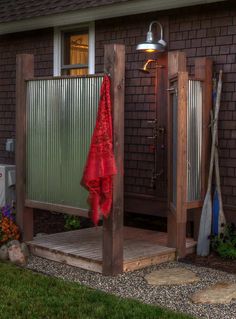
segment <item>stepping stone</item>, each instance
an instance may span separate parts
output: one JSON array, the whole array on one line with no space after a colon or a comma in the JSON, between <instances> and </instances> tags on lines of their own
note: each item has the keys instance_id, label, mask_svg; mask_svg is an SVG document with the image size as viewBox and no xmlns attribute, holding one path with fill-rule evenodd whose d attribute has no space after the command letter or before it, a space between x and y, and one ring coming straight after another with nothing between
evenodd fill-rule
<instances>
[{"instance_id":1,"label":"stepping stone","mask_svg":"<svg viewBox=\"0 0 236 319\"><path fill-rule=\"evenodd\" d=\"M223 282L221 282L214 285L197 292L192 295L191 299L194 303L211 304L226 304L230 303L233 299L236 299L236 284L229 283Z\"/></svg>"},{"instance_id":2,"label":"stepping stone","mask_svg":"<svg viewBox=\"0 0 236 319\"><path fill-rule=\"evenodd\" d=\"M24 253L21 248L22 247L17 244L12 244L8 249L9 257L10 261L18 265L26 265L27 261L27 257Z\"/></svg>"},{"instance_id":3,"label":"stepping stone","mask_svg":"<svg viewBox=\"0 0 236 319\"><path fill-rule=\"evenodd\" d=\"M193 272L184 268L173 268L169 269L163 269L156 271L153 272L145 276L146 281L151 285L177 285L194 283L199 281L200 280L198 276Z\"/></svg>"}]
</instances>

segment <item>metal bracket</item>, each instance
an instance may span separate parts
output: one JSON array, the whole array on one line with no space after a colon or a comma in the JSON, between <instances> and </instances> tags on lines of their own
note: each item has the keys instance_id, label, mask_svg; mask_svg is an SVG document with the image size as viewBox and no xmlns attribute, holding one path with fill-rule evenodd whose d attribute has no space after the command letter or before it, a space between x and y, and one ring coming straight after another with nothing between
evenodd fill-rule
<instances>
[{"instance_id":1,"label":"metal bracket","mask_svg":"<svg viewBox=\"0 0 236 319\"><path fill-rule=\"evenodd\" d=\"M172 92L175 93L176 96L178 96L178 89L176 87L173 87L166 89L168 91L172 93Z\"/></svg>"}]
</instances>

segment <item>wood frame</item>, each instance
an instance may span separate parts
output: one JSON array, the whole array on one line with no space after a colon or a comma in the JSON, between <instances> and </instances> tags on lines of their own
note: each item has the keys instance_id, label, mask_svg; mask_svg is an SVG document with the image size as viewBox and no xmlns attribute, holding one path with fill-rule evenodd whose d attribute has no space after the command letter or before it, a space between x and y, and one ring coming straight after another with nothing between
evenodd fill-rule
<instances>
[{"instance_id":1,"label":"wood frame","mask_svg":"<svg viewBox=\"0 0 236 319\"><path fill-rule=\"evenodd\" d=\"M212 67L213 63L210 58L203 57L201 58L195 58L195 77L202 81L203 81L203 113L202 117L203 121L203 138L204 144L202 148L202 173L201 171L202 185L201 194L203 199L205 195L207 187L208 173L209 169L210 149L210 130L209 125L211 121L210 114L212 107Z\"/></svg>"},{"instance_id":2,"label":"wood frame","mask_svg":"<svg viewBox=\"0 0 236 319\"><path fill-rule=\"evenodd\" d=\"M113 187L113 205L112 210L108 218L104 219L103 226L103 275L116 275L123 272L123 221L124 199L123 175L124 171L123 164L124 166L124 93L125 63L125 46L120 44L111 44L105 45L104 66L105 72L109 73L111 78L111 96L113 119L113 134L114 152L118 173L114 178Z\"/></svg>"},{"instance_id":3,"label":"wood frame","mask_svg":"<svg viewBox=\"0 0 236 319\"><path fill-rule=\"evenodd\" d=\"M111 80L111 96L113 120L114 152L118 173L114 178L113 189L113 204L111 212L108 218L104 219L103 234L103 274L108 275L115 275L123 272L123 173L124 151L124 88L125 66L125 49L124 45L112 44L105 46L104 69L109 73ZM16 176L17 212L17 222L19 225L25 241L29 241L33 239L33 212L35 208L87 217L88 215L87 211L73 207L28 200L25 193L26 184L26 80L36 80L39 78L34 78L34 59L33 55L23 54L17 55L16 96L16 132L17 136L16 143ZM54 77L47 77L39 79L51 79ZM88 75L85 77L90 77L94 75Z\"/></svg>"},{"instance_id":4,"label":"wood frame","mask_svg":"<svg viewBox=\"0 0 236 319\"><path fill-rule=\"evenodd\" d=\"M209 162L210 132L209 128L210 118L210 112L212 105L212 61L208 58L195 58L195 76L188 76L186 69L186 57L184 52L170 52L168 57L169 69L169 86L174 81L178 81L178 95L179 111L178 115L181 119L179 124L180 128L178 132L178 144L177 188L177 202L175 207L171 204L172 181L171 171L172 163L171 145L172 141L171 122L171 103L169 94L168 107L168 126L169 130L168 135L168 184L169 184L168 191L168 244L172 247L176 247L179 258L185 256L186 227L187 219L187 210L192 210L194 218L194 239L197 239L201 210L203 203L203 199L205 195L207 182L207 175ZM202 135L204 143L202 143L201 192L201 197L199 200L187 202L187 178L186 174L187 160L186 152L187 140L186 123L188 79L202 81L203 87L203 94ZM185 94L182 90L186 90ZM186 114L182 111L185 110Z\"/></svg>"},{"instance_id":5,"label":"wood frame","mask_svg":"<svg viewBox=\"0 0 236 319\"><path fill-rule=\"evenodd\" d=\"M203 123L203 128L202 137L204 142L202 146L202 160L201 181L202 179L201 190L202 201L198 207L194 207L194 239L197 240L198 238L199 229L201 213L201 209L203 204L203 200L206 192L209 167L210 159L210 136L211 134L209 126L211 120L210 118L210 114L212 106L212 72L213 62L210 58L203 57L195 59L195 77L202 81L203 81L203 113L202 117Z\"/></svg>"},{"instance_id":6,"label":"wood frame","mask_svg":"<svg viewBox=\"0 0 236 319\"><path fill-rule=\"evenodd\" d=\"M168 147L169 151L168 160L168 173L169 177L168 182L169 185L168 190L168 246L177 248L177 255L182 258L186 253L186 234L187 212L186 204L187 174L186 166L187 160L187 103L188 73L186 72L178 72L176 78L171 79L170 84L177 83L178 114L177 121L177 134L178 138L177 149L176 184L176 201L175 205L172 203L173 181L171 173L172 173L172 143L172 123L171 94L176 94L176 92L169 94L168 112L168 126L169 130L168 139Z\"/></svg>"},{"instance_id":7,"label":"wood frame","mask_svg":"<svg viewBox=\"0 0 236 319\"><path fill-rule=\"evenodd\" d=\"M44 210L52 211L65 214L78 216L83 217L88 217L88 210L84 209L82 209L70 206L62 205L47 203L31 200L26 199L25 202L25 206L29 208L33 208Z\"/></svg>"},{"instance_id":8,"label":"wood frame","mask_svg":"<svg viewBox=\"0 0 236 319\"><path fill-rule=\"evenodd\" d=\"M181 158L178 162L177 172L179 171L177 178L177 189L179 186L179 190L177 193L177 201L175 209L171 203L172 191L172 151L172 143L171 98L171 94L168 94L168 109L167 113L168 123L167 141L168 149L168 219L167 223L168 239L168 246L173 247L177 249L177 255L181 257L186 255L186 225L187 219L186 200L184 200L184 196L186 193L186 178L180 174L182 173L186 176L185 162L186 164L186 141L182 140L186 138L186 123L187 119L186 115L187 95L187 87L188 75L186 72L186 56L184 52L174 51L168 53L168 74L169 90L173 82L178 80L178 86L179 104L178 108L183 107L183 111L178 118L179 130L183 130L181 133L181 139L178 147L177 154L180 154Z\"/></svg>"},{"instance_id":9,"label":"wood frame","mask_svg":"<svg viewBox=\"0 0 236 319\"><path fill-rule=\"evenodd\" d=\"M19 226L22 234L23 240L33 240L33 209L25 206L26 168L26 110L26 78L34 76L34 59L33 55L25 54L21 54L16 56L16 209L17 213L16 218L17 223Z\"/></svg>"}]
</instances>

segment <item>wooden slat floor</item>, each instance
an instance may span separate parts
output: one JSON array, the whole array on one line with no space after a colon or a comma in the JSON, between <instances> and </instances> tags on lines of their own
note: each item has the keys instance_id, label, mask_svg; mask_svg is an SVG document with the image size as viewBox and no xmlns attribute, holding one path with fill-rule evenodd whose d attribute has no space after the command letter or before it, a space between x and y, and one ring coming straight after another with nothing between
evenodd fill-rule
<instances>
[{"instance_id":1,"label":"wooden slat floor","mask_svg":"<svg viewBox=\"0 0 236 319\"><path fill-rule=\"evenodd\" d=\"M28 242L31 252L36 255L42 257L79 267L99 272L102 272L102 227L98 227L47 235L36 237L33 241ZM149 265L170 261L175 259L175 249L167 247L167 235L166 233L128 227L124 227L124 271L129 271L145 267ZM194 248L196 243L191 239L187 239L186 244L187 249L190 253Z\"/></svg>"}]
</instances>

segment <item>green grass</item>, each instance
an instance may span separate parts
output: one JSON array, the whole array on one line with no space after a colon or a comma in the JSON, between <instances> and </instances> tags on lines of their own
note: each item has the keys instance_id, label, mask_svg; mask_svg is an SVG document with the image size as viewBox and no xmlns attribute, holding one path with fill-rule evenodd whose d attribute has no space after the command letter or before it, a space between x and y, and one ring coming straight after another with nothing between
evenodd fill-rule
<instances>
[{"instance_id":1,"label":"green grass","mask_svg":"<svg viewBox=\"0 0 236 319\"><path fill-rule=\"evenodd\" d=\"M153 319L159 318L164 319L186 319L191 317L167 311L161 308L143 304L137 301L124 299L87 288L76 283L72 283L39 274L23 269L19 268L7 263L0 263L0 319L16 319L20 318L25 319L52 319L56 318L65 319L121 319L144 319L148 318Z\"/></svg>"}]
</instances>

